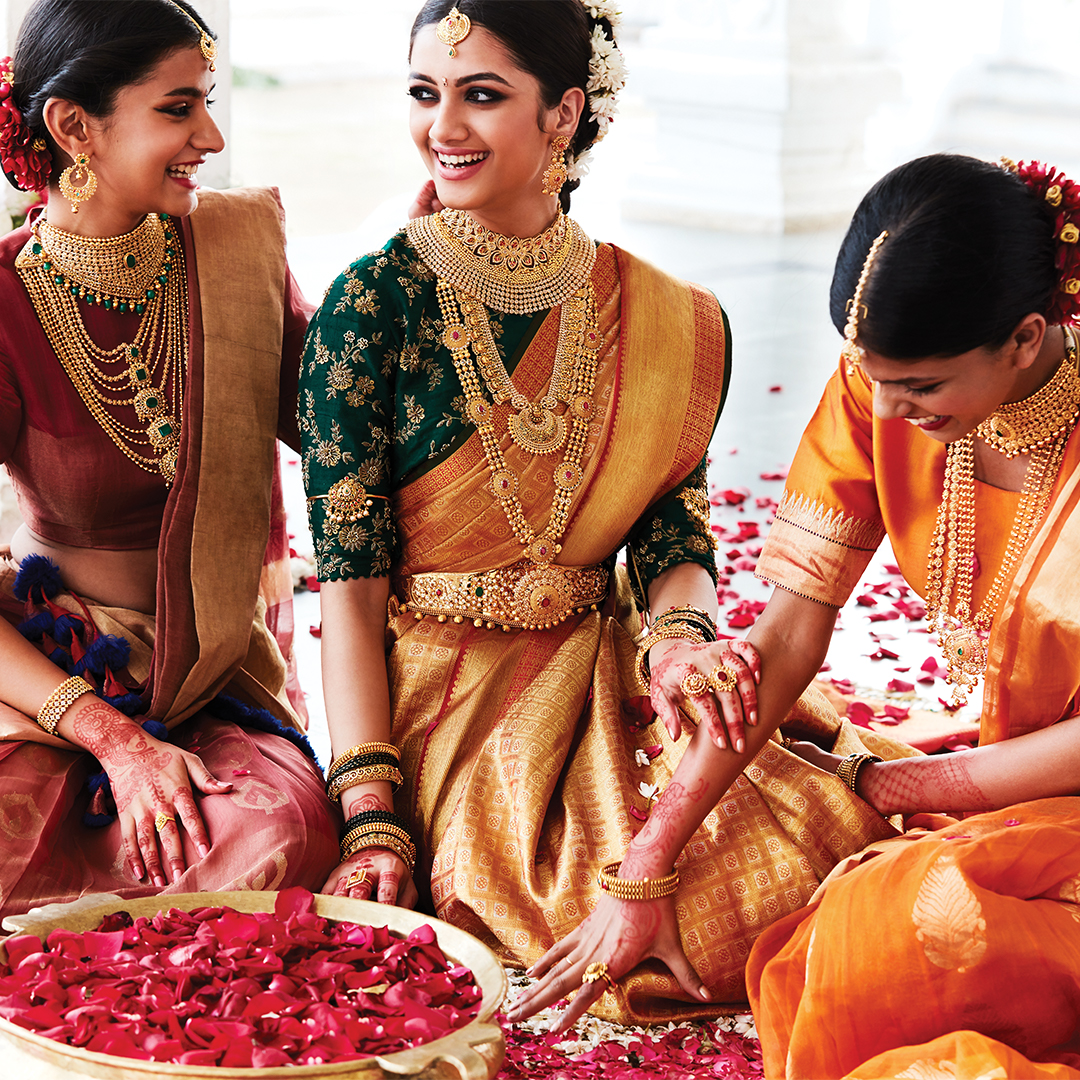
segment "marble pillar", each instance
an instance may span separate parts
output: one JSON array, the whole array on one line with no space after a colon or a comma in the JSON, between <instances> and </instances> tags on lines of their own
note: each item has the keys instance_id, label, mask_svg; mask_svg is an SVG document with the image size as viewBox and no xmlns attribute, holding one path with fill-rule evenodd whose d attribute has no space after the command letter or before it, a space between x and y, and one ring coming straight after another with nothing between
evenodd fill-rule
<instances>
[{"instance_id":1,"label":"marble pillar","mask_svg":"<svg viewBox=\"0 0 1080 1080\"><path fill-rule=\"evenodd\" d=\"M881 103L899 95L899 74L877 54L856 42L845 26L842 0L668 0L659 25L645 29L632 57L633 88L657 114L657 152L654 160L640 165L630 174L622 210L630 218L737 231L775 233L809 230L843 224L872 180L863 161L866 121Z\"/></svg>"}]
</instances>

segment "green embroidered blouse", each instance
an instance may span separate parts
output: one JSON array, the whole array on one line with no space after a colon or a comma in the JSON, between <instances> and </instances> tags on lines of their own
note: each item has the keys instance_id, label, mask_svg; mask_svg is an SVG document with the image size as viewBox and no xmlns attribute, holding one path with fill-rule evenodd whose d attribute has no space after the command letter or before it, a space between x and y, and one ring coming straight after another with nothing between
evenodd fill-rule
<instances>
[{"instance_id":1,"label":"green embroidered blouse","mask_svg":"<svg viewBox=\"0 0 1080 1080\"><path fill-rule=\"evenodd\" d=\"M309 328L301 370L298 409L304 477L320 581L388 575L398 556L399 542L388 499L391 493L461 445L475 430L463 415L464 396L449 352L440 341L442 325L433 275L400 231L382 249L357 259L330 287ZM655 506L651 516L640 521L627 541L642 586L681 561L699 563L716 579L715 540L709 526L709 502L704 459L688 478ZM492 332L510 374L548 312L518 316L489 310ZM374 499L369 516L349 525L328 521L325 496L333 484L348 477L358 481Z\"/></svg>"}]
</instances>

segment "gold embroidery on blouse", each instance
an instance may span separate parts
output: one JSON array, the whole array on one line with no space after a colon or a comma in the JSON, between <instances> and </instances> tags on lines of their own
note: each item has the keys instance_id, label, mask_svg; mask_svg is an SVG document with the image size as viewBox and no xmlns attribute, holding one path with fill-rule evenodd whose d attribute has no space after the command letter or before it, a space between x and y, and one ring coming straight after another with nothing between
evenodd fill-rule
<instances>
[{"instance_id":1,"label":"gold embroidery on blouse","mask_svg":"<svg viewBox=\"0 0 1080 1080\"><path fill-rule=\"evenodd\" d=\"M786 491L774 515L776 520L850 548L865 550L875 550L885 536L885 529L880 521L858 518L847 514L842 510L826 506L810 499L798 492Z\"/></svg>"}]
</instances>

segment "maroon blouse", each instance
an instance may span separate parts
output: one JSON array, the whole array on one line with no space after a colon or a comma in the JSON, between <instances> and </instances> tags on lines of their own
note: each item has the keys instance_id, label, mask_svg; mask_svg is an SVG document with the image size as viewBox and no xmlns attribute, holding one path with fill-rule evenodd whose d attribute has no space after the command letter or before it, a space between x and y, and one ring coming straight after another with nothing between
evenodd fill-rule
<instances>
[{"instance_id":1,"label":"maroon blouse","mask_svg":"<svg viewBox=\"0 0 1080 1080\"><path fill-rule=\"evenodd\" d=\"M27 225L0 239L0 464L7 466L24 520L35 534L52 543L97 549L130 550L157 547L168 488L160 476L143 470L123 454L92 416L55 355L14 264L31 233ZM279 410L279 437L295 449L299 444L295 415L298 367L310 310L290 272L287 276ZM104 350L135 338L141 316L107 311L102 308L79 305L88 334ZM192 351L201 346L198 294L190 229L186 221L180 222L187 267ZM133 413L116 410L117 419L130 423Z\"/></svg>"}]
</instances>

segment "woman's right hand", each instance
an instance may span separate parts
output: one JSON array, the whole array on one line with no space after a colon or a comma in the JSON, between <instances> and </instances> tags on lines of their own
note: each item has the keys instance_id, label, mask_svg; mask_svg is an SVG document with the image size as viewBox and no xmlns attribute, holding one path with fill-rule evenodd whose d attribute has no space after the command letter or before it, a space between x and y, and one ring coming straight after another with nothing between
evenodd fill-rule
<instances>
[{"instance_id":1,"label":"woman's right hand","mask_svg":"<svg viewBox=\"0 0 1080 1080\"><path fill-rule=\"evenodd\" d=\"M177 881L187 867L178 826L183 826L202 858L208 854L210 843L204 823L195 803L193 788L206 795L228 793L234 785L215 778L196 755L154 738L139 724L98 699L88 699L86 704L77 701L71 712L73 739L96 757L109 778L130 870L137 881L145 877L158 887ZM159 815L163 815L161 830L155 828Z\"/></svg>"},{"instance_id":2,"label":"woman's right hand","mask_svg":"<svg viewBox=\"0 0 1080 1080\"><path fill-rule=\"evenodd\" d=\"M408 215L410 220L436 213L442 210L444 206L438 198L434 181L428 179L421 188L416 198L409 208Z\"/></svg>"},{"instance_id":3,"label":"woman's right hand","mask_svg":"<svg viewBox=\"0 0 1080 1080\"><path fill-rule=\"evenodd\" d=\"M410 908L414 907L418 899L418 893L407 866L401 858L391 851L380 848L365 848L355 853L337 867L327 880L321 891L328 894L366 900L374 898L379 902Z\"/></svg>"},{"instance_id":4,"label":"woman's right hand","mask_svg":"<svg viewBox=\"0 0 1080 1080\"><path fill-rule=\"evenodd\" d=\"M574 999L551 1030L564 1033L608 988L603 978L583 984L584 975L591 964L605 963L608 977L613 981L628 973L644 959L654 957L665 963L686 993L696 1000L707 1002L711 999L701 980L683 952L680 941L673 897L650 900L618 900L605 893L599 899L595 910L570 934L551 948L525 973L540 980L527 990L508 1011L508 1020L517 1022L540 1011L576 991Z\"/></svg>"}]
</instances>

